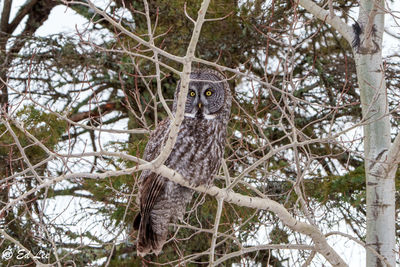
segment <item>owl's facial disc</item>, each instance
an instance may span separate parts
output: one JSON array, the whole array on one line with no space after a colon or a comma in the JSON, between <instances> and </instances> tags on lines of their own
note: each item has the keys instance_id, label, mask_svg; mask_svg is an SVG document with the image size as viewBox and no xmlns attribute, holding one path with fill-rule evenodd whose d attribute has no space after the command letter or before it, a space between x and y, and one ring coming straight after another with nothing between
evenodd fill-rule
<instances>
[{"instance_id":1,"label":"owl's facial disc","mask_svg":"<svg viewBox=\"0 0 400 267\"><path fill-rule=\"evenodd\" d=\"M209 108L211 104L213 95L215 90L209 86L211 85L204 83L191 83L189 87L189 91L185 108L185 116L187 117L201 119L206 119L208 120L215 119L216 115L212 113Z\"/></svg>"}]
</instances>

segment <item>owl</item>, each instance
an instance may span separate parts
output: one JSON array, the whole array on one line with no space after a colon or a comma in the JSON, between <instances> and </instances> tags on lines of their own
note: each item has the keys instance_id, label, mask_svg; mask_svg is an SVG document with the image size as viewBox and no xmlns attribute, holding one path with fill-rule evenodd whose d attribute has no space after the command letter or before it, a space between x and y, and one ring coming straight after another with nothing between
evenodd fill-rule
<instances>
[{"instance_id":1,"label":"owl","mask_svg":"<svg viewBox=\"0 0 400 267\"><path fill-rule=\"evenodd\" d=\"M211 69L195 69L190 75L189 89L185 106L184 118L179 130L176 142L169 156L164 164L179 173L191 184L195 186L211 184L220 166L224 151L227 124L229 120L232 98L226 78L220 73ZM168 223L182 219L186 209L186 205L192 198L193 190L187 188L173 182L162 176L145 169L141 174L139 182L139 191L137 199L140 210L133 223L134 230L138 230L137 245L137 252L140 257L150 253L158 255L167 239L168 229ZM171 120L167 118L161 122L151 134L144 153L144 160L153 161L159 154L168 136ZM178 94L180 88L180 83L177 84L172 112L176 114Z\"/></svg>"}]
</instances>

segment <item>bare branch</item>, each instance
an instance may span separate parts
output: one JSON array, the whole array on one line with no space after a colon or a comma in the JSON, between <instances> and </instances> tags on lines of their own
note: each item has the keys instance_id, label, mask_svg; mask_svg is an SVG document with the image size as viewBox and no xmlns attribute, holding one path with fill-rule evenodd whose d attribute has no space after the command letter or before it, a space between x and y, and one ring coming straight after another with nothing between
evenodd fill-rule
<instances>
[{"instance_id":1,"label":"bare branch","mask_svg":"<svg viewBox=\"0 0 400 267\"><path fill-rule=\"evenodd\" d=\"M319 19L327 23L333 27L336 30L347 40L349 44L351 44L353 39L353 33L351 27L344 23L339 17L335 16L331 17L330 12L320 7L312 1L310 0L299 0L298 3L304 8Z\"/></svg>"},{"instance_id":2,"label":"bare branch","mask_svg":"<svg viewBox=\"0 0 400 267\"><path fill-rule=\"evenodd\" d=\"M218 237L218 229L222 212L223 202L224 202L223 198L217 198L218 206L217 211L215 217L214 228L214 232L212 238L210 250L210 266L217 266L216 262L215 264L214 262L214 258L216 241Z\"/></svg>"},{"instance_id":3,"label":"bare branch","mask_svg":"<svg viewBox=\"0 0 400 267\"><path fill-rule=\"evenodd\" d=\"M282 250L282 249L297 250L310 250L315 251L315 247L313 246L297 244L285 244L281 245L275 244L269 244L267 245L262 245L251 247L242 248L241 250L228 254L227 254L215 261L215 265L218 265L231 258L240 256L244 254L262 250L273 250L277 249Z\"/></svg>"}]
</instances>

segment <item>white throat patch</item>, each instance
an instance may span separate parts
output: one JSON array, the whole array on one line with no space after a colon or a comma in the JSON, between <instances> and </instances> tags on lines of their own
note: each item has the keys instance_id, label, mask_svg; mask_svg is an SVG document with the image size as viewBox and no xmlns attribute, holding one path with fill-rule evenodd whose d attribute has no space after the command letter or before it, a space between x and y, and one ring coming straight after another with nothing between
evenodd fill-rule
<instances>
[{"instance_id":1,"label":"white throat patch","mask_svg":"<svg viewBox=\"0 0 400 267\"><path fill-rule=\"evenodd\" d=\"M216 115L203 114L204 118L208 120L215 119L216 117ZM189 113L185 113L184 116L187 117L192 118L196 118L196 114Z\"/></svg>"},{"instance_id":2,"label":"white throat patch","mask_svg":"<svg viewBox=\"0 0 400 267\"><path fill-rule=\"evenodd\" d=\"M187 113L185 113L184 116L186 117L195 118L195 114Z\"/></svg>"},{"instance_id":3,"label":"white throat patch","mask_svg":"<svg viewBox=\"0 0 400 267\"><path fill-rule=\"evenodd\" d=\"M209 120L214 119L215 119L216 115L203 114L205 119Z\"/></svg>"}]
</instances>

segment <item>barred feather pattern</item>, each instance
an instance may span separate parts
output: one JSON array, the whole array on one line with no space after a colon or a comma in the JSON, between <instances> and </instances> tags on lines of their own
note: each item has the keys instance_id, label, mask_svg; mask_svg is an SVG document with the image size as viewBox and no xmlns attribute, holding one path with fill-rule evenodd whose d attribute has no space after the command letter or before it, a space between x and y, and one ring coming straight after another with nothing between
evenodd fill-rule
<instances>
[{"instance_id":1,"label":"barred feather pattern","mask_svg":"<svg viewBox=\"0 0 400 267\"><path fill-rule=\"evenodd\" d=\"M195 186L211 184L220 166L224 151L226 135L226 129L229 117L231 104L231 96L229 87L222 74L213 70L205 69L194 71L191 75L191 79L215 80L220 81L220 85L213 84L213 90L222 90L224 95L222 99L224 103L219 103L220 108L212 119L207 119L196 110L199 115L191 117L185 116L179 130L176 142L173 149L165 163L165 165L181 174L190 184ZM168 237L168 223L182 219L185 212L187 203L192 199L193 191L170 181L166 178L147 170L142 172L139 182L139 193L137 198L140 210L134 222L134 228L138 230L137 253L141 256L151 253L159 254ZM144 154L144 159L151 162L159 155L169 133L170 121L168 117L158 125L151 135ZM197 82L189 83L189 88L207 88L206 82ZM187 103L187 111L191 111L191 103ZM215 106L217 103L209 103ZM176 92L175 101L177 96Z\"/></svg>"}]
</instances>

